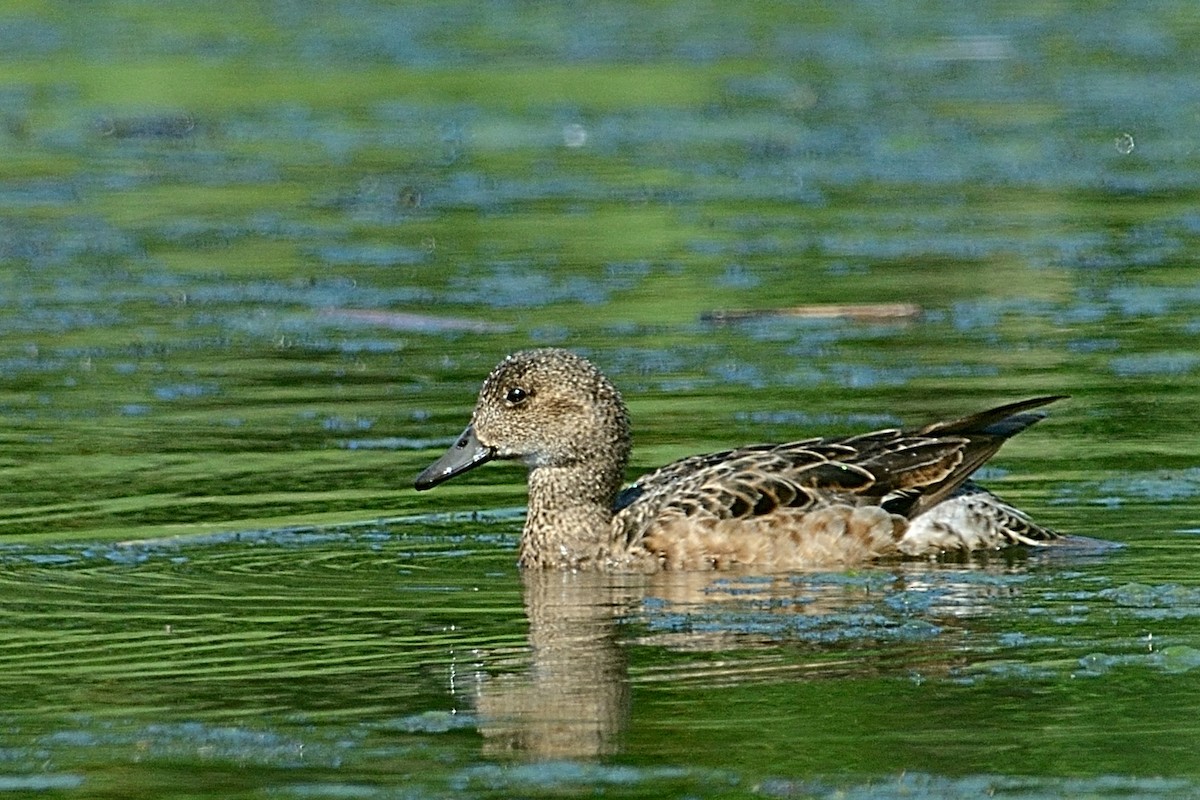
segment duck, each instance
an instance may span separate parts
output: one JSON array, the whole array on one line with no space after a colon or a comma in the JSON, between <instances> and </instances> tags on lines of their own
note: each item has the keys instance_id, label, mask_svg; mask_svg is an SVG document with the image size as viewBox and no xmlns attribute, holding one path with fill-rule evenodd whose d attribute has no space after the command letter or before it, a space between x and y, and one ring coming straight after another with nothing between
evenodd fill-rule
<instances>
[{"instance_id":1,"label":"duck","mask_svg":"<svg viewBox=\"0 0 1200 800\"><path fill-rule=\"evenodd\" d=\"M536 348L507 355L484 380L468 425L445 453L415 478L415 489L424 491L493 460L516 460L528 466L527 511L517 551L521 568L643 572L735 569L768 572L850 567L888 558L932 558L948 553L1051 545L1062 536L968 478L1010 439L1046 416L1040 408L1066 395L1039 396L914 429L888 428L854 435L810 438L779 444L754 444L677 460L624 485L631 452L630 415L618 389L590 360L564 348Z\"/></svg>"}]
</instances>

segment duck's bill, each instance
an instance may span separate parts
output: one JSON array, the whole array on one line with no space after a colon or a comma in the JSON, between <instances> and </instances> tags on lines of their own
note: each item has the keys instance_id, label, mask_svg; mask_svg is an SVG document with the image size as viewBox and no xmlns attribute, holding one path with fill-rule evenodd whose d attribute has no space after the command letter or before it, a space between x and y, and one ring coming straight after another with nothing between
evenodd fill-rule
<instances>
[{"instance_id":1,"label":"duck's bill","mask_svg":"<svg viewBox=\"0 0 1200 800\"><path fill-rule=\"evenodd\" d=\"M414 486L418 490L429 489L453 477L488 461L494 457L495 450L480 443L474 432L473 427L469 425L463 433L447 452L417 476Z\"/></svg>"}]
</instances>

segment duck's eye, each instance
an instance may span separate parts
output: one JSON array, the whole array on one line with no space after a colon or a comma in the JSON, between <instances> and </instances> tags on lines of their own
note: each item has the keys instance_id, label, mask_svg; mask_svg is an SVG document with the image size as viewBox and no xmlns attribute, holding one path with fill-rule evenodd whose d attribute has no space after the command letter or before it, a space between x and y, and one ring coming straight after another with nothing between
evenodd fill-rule
<instances>
[{"instance_id":1,"label":"duck's eye","mask_svg":"<svg viewBox=\"0 0 1200 800\"><path fill-rule=\"evenodd\" d=\"M518 405L526 401L529 397L529 393L521 387L513 387L508 390L505 397L506 401L511 405Z\"/></svg>"}]
</instances>

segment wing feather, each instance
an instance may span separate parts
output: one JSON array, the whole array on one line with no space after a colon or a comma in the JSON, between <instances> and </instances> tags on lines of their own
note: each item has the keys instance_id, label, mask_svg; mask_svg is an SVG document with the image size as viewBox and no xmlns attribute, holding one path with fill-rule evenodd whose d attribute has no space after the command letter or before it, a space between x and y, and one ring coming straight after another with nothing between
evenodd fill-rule
<instances>
[{"instance_id":1,"label":"wing feather","mask_svg":"<svg viewBox=\"0 0 1200 800\"><path fill-rule=\"evenodd\" d=\"M680 459L644 476L620 495L615 510L627 514L623 528L628 539L640 536L650 522L668 516L701 517L720 520L760 517L790 508L801 512L832 503L882 506L885 510L912 518L934 506L957 490L1006 440L1043 417L1033 410L1059 397L1032 398L948 422L934 423L912 431L885 429L847 437L804 440L775 445L757 445Z\"/></svg>"}]
</instances>

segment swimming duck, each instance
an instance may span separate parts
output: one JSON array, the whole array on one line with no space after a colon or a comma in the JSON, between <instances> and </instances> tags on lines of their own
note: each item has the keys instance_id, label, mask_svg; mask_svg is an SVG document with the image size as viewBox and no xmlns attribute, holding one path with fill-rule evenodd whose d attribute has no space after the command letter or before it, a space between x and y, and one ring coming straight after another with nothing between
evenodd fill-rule
<instances>
[{"instance_id":1,"label":"swimming duck","mask_svg":"<svg viewBox=\"0 0 1200 800\"><path fill-rule=\"evenodd\" d=\"M888 557L926 557L948 552L1051 543L1060 536L967 479L1009 439L1045 416L1034 410L1063 396L1036 397L912 430L887 429L856 435L747 446L678 460L644 476L622 490L631 449L629 414L618 390L589 360L561 348L519 351L500 362L483 383L470 424L449 450L416 478L415 487L422 491L493 459L520 460L529 467L527 514L519 546L519 563L526 568L599 569L619 571L694 570L742 567L752 570L773 571L851 565Z\"/></svg>"}]
</instances>

